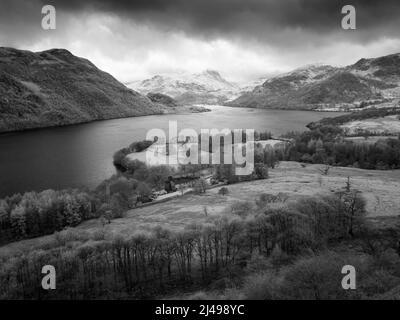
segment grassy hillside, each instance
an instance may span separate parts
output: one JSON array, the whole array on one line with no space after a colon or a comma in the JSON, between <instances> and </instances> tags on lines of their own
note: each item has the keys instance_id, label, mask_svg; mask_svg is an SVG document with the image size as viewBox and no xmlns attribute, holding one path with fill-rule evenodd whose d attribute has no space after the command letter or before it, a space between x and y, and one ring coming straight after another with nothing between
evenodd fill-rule
<instances>
[{"instance_id":1,"label":"grassy hillside","mask_svg":"<svg viewBox=\"0 0 400 320\"><path fill-rule=\"evenodd\" d=\"M196 223L206 223L211 217L228 216L232 215L228 208L238 202L253 201L259 196L264 193L276 195L284 194L292 199L315 195L328 194L339 190L345 186L348 176L353 187L362 192L366 202L367 217L372 218L398 216L400 211L400 200L397 193L400 188L400 170L388 170L384 171L337 167L332 167L327 175L322 175L320 170L324 165L302 165L296 162L281 162L277 168L270 170L270 178L266 180L261 180L228 185L229 194L225 196L218 194L219 188L209 190L205 195L188 195L166 202L128 211L124 218L116 219L104 227L99 219L88 220L75 228L93 235L103 230L111 234L129 237L136 233L141 234L160 226L176 231L182 230L187 226ZM16 242L0 247L0 256L20 250L24 251L38 248L54 241L53 235Z\"/></svg>"},{"instance_id":2,"label":"grassy hillside","mask_svg":"<svg viewBox=\"0 0 400 320\"><path fill-rule=\"evenodd\" d=\"M171 97L170 96L159 93L148 93L147 96L152 102L157 103L164 105L168 107L175 107L177 106L177 102Z\"/></svg>"},{"instance_id":3,"label":"grassy hillside","mask_svg":"<svg viewBox=\"0 0 400 320\"><path fill-rule=\"evenodd\" d=\"M399 201L396 197L400 182L400 170L380 172L348 168L332 168L327 175L321 175L321 166L282 162L277 169L272 169L270 179L227 185L228 193L221 194L218 187L200 195L186 195L168 202L131 210L123 217L107 223L101 219L95 219L52 235L13 243L0 247L0 297L10 299L100 299L180 298L203 299L215 297L227 299L373 299L379 297L389 299L397 297L400 284L400 253L398 245L399 227ZM44 292L37 285L37 275L44 264L54 265L58 273L57 290ZM357 273L357 290L342 290L340 269L347 264L355 266Z\"/></svg>"},{"instance_id":4,"label":"grassy hillside","mask_svg":"<svg viewBox=\"0 0 400 320\"><path fill-rule=\"evenodd\" d=\"M100 70L88 60L74 56L66 50L60 49L54 49L37 53L9 48L0 48L0 132L20 130L34 128L72 124L96 120L162 113L163 107L152 102L146 97L126 87L110 75Z\"/></svg>"}]
</instances>

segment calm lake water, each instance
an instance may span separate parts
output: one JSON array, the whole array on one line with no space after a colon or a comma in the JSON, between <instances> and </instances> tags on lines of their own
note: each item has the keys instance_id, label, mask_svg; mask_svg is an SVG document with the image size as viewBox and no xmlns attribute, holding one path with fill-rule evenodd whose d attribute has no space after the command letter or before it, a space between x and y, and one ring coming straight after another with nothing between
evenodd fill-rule
<instances>
[{"instance_id":1,"label":"calm lake water","mask_svg":"<svg viewBox=\"0 0 400 320\"><path fill-rule=\"evenodd\" d=\"M155 128L165 129L167 133L169 121L177 121L178 129L191 128L198 130L216 128L268 130L277 135L290 131L303 131L308 129L304 125L325 117L335 117L341 113L250 109L214 106L211 112L195 114L163 115L150 116L102 121L79 125L6 134L0 135L0 197L19 192L38 191L50 188L56 189L85 186L92 188L116 171L112 163L112 157L115 151L130 144L134 141L143 140L148 130Z\"/></svg>"}]
</instances>

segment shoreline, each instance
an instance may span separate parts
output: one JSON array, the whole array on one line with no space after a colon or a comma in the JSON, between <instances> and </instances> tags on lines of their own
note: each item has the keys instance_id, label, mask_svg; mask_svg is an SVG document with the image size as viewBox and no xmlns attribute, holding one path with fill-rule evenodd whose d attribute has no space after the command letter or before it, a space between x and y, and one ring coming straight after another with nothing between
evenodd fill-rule
<instances>
[{"instance_id":1,"label":"shoreline","mask_svg":"<svg viewBox=\"0 0 400 320\"><path fill-rule=\"evenodd\" d=\"M43 168L43 172L40 177L37 173L23 169L15 175L21 179L25 179L31 174L39 182L31 183L19 182L6 172L7 168L15 169L16 165L9 161L11 154L4 153L2 158L4 166L2 170L5 174L2 195L4 197L17 193L22 193L30 191L42 191L48 189L60 189L81 187L92 188L115 172L114 166L108 164L108 160L112 157L112 153L125 145L114 142L126 139L123 132L118 131L143 124L165 122L163 119L178 117L200 119L207 123L209 117L214 120L225 114L229 115L236 114L235 109L228 109L224 106L215 105L207 106L213 111L208 114L187 113L188 107L181 109L179 113L167 113L130 117L110 119L101 119L93 121L93 125L83 126L89 122L52 127L48 127L0 133L0 141L8 146L14 155L18 155L17 163L23 164L25 160L20 159L27 151L20 151L12 144L16 141L29 142L35 144L37 139L49 137L50 143L61 142L56 146L57 154L52 150L45 151L45 157L62 166L62 157L58 155L71 150L77 153L66 158L71 159L76 159L80 161L81 167L77 169L67 165L67 169L61 171L73 172L76 177L70 178L61 173L57 183L48 172L55 176L60 169L51 164L48 168L40 164L44 161L39 158L38 152L34 151L34 165L27 167L38 168ZM287 122L289 126L299 116L304 119L304 123L299 130L304 131L309 130L306 126L311 117L321 117L320 113L311 111L301 112L286 110L278 110L274 111L263 109L258 110L242 108L235 108L243 119L249 115L250 119L259 117L257 113L276 114L282 113L281 117L286 118L286 113L295 113L295 118L291 116ZM99 156L94 165L88 164L87 159L92 159L87 150L79 151L79 139L89 137L88 142L92 143L96 141L97 137L92 135L96 133L104 134L103 127L115 127L123 129L111 129L107 143L111 146L115 146L108 151L109 147L96 147ZM136 133L143 128L133 129L133 134L129 133L130 137L126 143L140 139L140 135ZM114 120L99 125L95 122ZM273 134L275 138L281 134L279 130ZM18 182L8 185L7 179ZM39 140L39 147L43 144L43 140ZM81 169L86 166L90 166L88 170ZM31 145L27 145L25 150L29 150ZM240 118L234 117L240 124ZM284 132L291 131L290 126ZM43 184L41 179L47 179ZM72 142L76 147L71 148ZM254 118L251 114L257 114ZM74 140L70 141L70 135ZM261 126L265 127L264 121ZM3 150L8 151L8 147Z\"/></svg>"},{"instance_id":2,"label":"shoreline","mask_svg":"<svg viewBox=\"0 0 400 320\"><path fill-rule=\"evenodd\" d=\"M351 113L344 111L328 111L318 110L296 109L295 108L291 109L267 108L245 107L239 107L223 105L205 105L197 104L199 105L184 106L183 109L176 112L169 112L157 113L141 115L122 117L119 116L101 119L88 120L84 120L74 123L70 123L55 125L46 125L23 129L14 130L6 131L0 131L0 137L12 134L36 131L50 129L63 128L67 127L78 126L92 123L105 121L112 120L124 119L144 117L153 116L159 116L175 114L177 115L184 114L192 114L212 112L214 109L208 109L216 106L220 107L229 108L240 108L252 110L260 110L283 111L288 111L311 112L315 112L322 113L320 112L339 113ZM192 111L189 109L194 107L203 107L209 110L199 111ZM177 107L180 108L180 106Z\"/></svg>"},{"instance_id":3,"label":"shoreline","mask_svg":"<svg viewBox=\"0 0 400 320\"><path fill-rule=\"evenodd\" d=\"M98 122L112 120L134 118L152 116L158 116L176 114L183 114L187 113L189 114L204 113L209 112L212 110L196 111L190 111L190 107L187 107L188 110L180 110L177 112L169 112L149 114L132 116L122 117L117 116L117 117L104 118L104 119L85 120L74 123L70 123L55 125L48 125L29 128L16 130L6 131L0 131L0 137L10 134L28 132L36 131L41 130L61 128L67 127L78 126Z\"/></svg>"}]
</instances>

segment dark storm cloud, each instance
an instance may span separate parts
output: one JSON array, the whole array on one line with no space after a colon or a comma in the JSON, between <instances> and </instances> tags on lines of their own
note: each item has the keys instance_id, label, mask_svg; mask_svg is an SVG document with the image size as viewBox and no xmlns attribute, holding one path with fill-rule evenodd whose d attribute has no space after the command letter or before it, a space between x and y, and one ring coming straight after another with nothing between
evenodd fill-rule
<instances>
[{"instance_id":1,"label":"dark storm cloud","mask_svg":"<svg viewBox=\"0 0 400 320\"><path fill-rule=\"evenodd\" d=\"M244 0L96 0L82 1L78 0L66 1L56 0L50 1L40 0L44 3L53 3L58 9L76 12L88 10L114 13L125 17L129 17L135 20L184 31L190 34L205 36L222 36L226 35L248 37L254 37L260 40L271 40L267 33L278 32L289 29L295 29L318 34L340 32L341 8L348 3L355 6L357 10L357 21L361 39L384 35L388 36L397 35L400 24L400 0L394 0ZM279 41L279 35L273 38Z\"/></svg>"},{"instance_id":2,"label":"dark storm cloud","mask_svg":"<svg viewBox=\"0 0 400 320\"><path fill-rule=\"evenodd\" d=\"M90 13L101 13L112 14L138 23L154 26L165 31L183 31L189 36L205 38L214 38L218 37L227 38L254 39L260 42L281 46L293 46L300 45L304 42L315 43L323 41L333 41L345 37L349 40L357 42L371 41L383 36L397 38L400 27L400 0L394 0L230 0L71 0L65 1L59 0L0 0L0 33L9 33L10 37L33 37L35 32L41 32L38 20L40 9L44 4L53 4L57 10L58 18L62 24L63 13L73 14ZM345 4L353 4L357 10L357 31L352 34L344 33L340 26L342 16L341 9Z\"/></svg>"},{"instance_id":3,"label":"dark storm cloud","mask_svg":"<svg viewBox=\"0 0 400 320\"><path fill-rule=\"evenodd\" d=\"M251 80L269 73L288 70L309 63L321 62L336 65L344 65L352 63L363 57L380 56L400 51L400 0L187 0L0 0L0 46L9 46L36 51L57 47L67 48L77 55L87 57L100 67L125 81L137 80L160 73L172 71L200 71L211 67L237 79ZM357 12L357 30L346 31L341 28L341 8L347 4L355 5ZM41 7L46 4L55 5L57 12L57 30L43 30L41 26Z\"/></svg>"}]
</instances>

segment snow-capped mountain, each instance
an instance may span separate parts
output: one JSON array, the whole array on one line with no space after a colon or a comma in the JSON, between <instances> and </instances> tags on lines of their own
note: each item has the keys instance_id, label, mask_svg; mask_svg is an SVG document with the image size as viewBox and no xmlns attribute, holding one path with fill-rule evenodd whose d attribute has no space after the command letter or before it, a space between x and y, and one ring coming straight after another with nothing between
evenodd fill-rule
<instances>
[{"instance_id":1,"label":"snow-capped mountain","mask_svg":"<svg viewBox=\"0 0 400 320\"><path fill-rule=\"evenodd\" d=\"M260 78L259 78L249 82L246 82L239 84L239 93L240 93L236 98L244 93L253 91L256 87L261 85L271 77L262 77Z\"/></svg>"},{"instance_id":2,"label":"snow-capped mountain","mask_svg":"<svg viewBox=\"0 0 400 320\"><path fill-rule=\"evenodd\" d=\"M173 98L180 104L215 104L222 103L239 95L240 91L240 87L236 84L228 81L221 76L217 71L211 70L207 70L203 72L194 74L184 72L165 75L157 75L149 79L128 83L127 86L143 94L154 93L161 93L169 96Z\"/></svg>"},{"instance_id":3,"label":"snow-capped mountain","mask_svg":"<svg viewBox=\"0 0 400 320\"><path fill-rule=\"evenodd\" d=\"M253 91L245 93L227 104L231 106L288 109L306 109L331 110L340 109L345 110L373 104L386 103L391 100L400 98L400 53L373 59L362 59L353 65L341 68L337 68L326 65L309 65L281 75L266 80L262 85L255 87Z\"/></svg>"}]
</instances>

